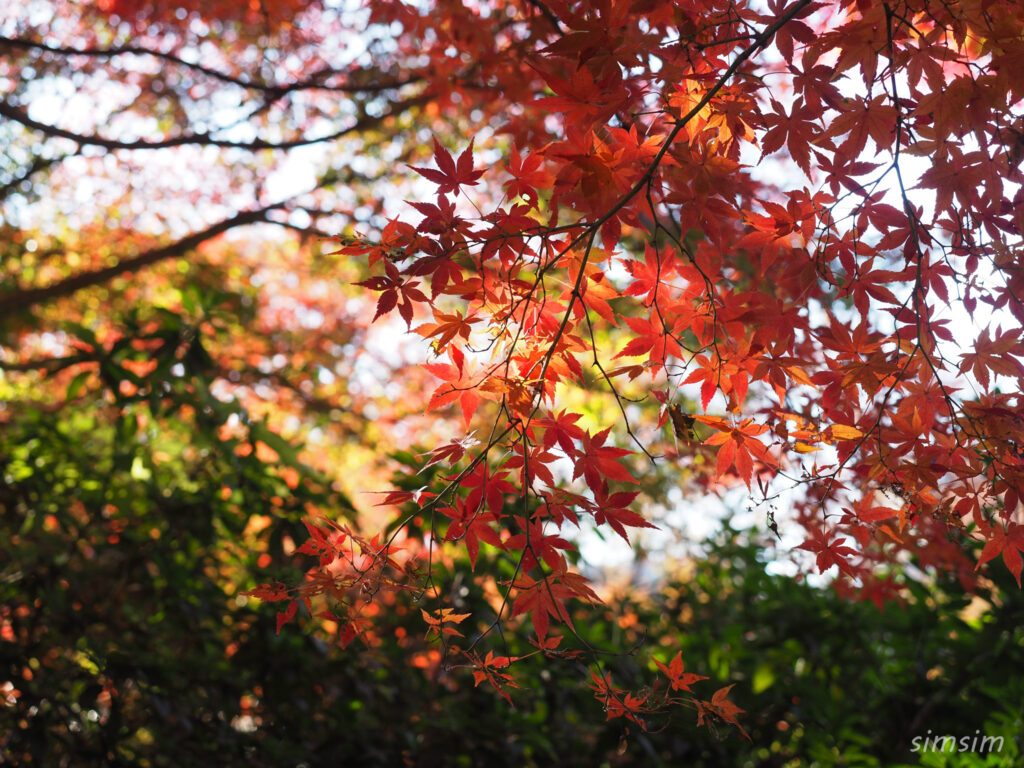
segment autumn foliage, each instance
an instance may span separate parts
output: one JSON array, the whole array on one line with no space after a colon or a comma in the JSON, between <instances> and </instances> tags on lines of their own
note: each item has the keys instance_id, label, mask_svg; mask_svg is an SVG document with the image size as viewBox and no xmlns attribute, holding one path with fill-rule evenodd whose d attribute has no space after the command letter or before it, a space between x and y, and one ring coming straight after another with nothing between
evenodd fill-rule
<instances>
[{"instance_id":1,"label":"autumn foliage","mask_svg":"<svg viewBox=\"0 0 1024 768\"><path fill-rule=\"evenodd\" d=\"M141 317L132 340L108 326L90 340L86 326L103 323L103 308L80 297L110 283L118 307L189 303L167 261L200 250L226 282L279 280L281 294L256 306L243 334L236 316L188 310L215 341L205 350L219 392L285 423L288 417L348 440L373 420L377 447L423 451L395 488L379 473L360 521L324 505L307 504L304 578L270 579L247 594L279 605L278 632L300 616L332 622L341 645L382 643L373 616L414 600L440 664L514 702L524 658L586 665L581 678L609 717L647 728L685 706L697 725L726 724L746 736L730 686L697 675L673 649L642 650L648 680L627 686L606 671L606 658L637 649L594 647L575 626L604 599L579 561L577 532L595 527L629 542L658 526L643 495L650 476L668 473L689 492L744 499L779 539L777 554L829 579L844 596L881 605L901 598L908 581L954 574L968 591L987 568L1007 568L1020 586L1024 545L1024 257L1024 90L1024 17L1016 0L897 0L726 2L715 0L440 0L419 4L374 0L361 9L291 2L139 5L117 1L55 43L26 21L3 34L6 126L44 136L52 152L9 173L8 191L50 164L75 162L114 203L129 200L128 179L149 178L151 157L210 175L190 191L157 178L155 201L195 212L157 226L140 210L109 228L83 224L75 234L46 234L5 281L0 315L21 319L3 348L10 376L44 372L51 401L71 400L121 366L122 395L160 400L147 360L187 352L196 333L168 339L156 317ZM57 56L78 56L90 77L113 61L149 62L115 69L128 106L78 120L32 104L26 69ZM466 557L463 579L486 598L487 610L467 613L435 574ZM298 234L260 253L220 234L256 223ZM237 419L223 425L223 437L288 452L277 434ZM294 168L290 152L311 148L319 169L299 191L277 192ZM367 397L360 359L382 348L385 393ZM534 650L518 657L502 651L504 632L528 634ZM260 34L282 36L273 56L258 58ZM43 338L71 313L79 318L58 342ZM211 19L238 29L220 41L208 34ZM49 251L77 253L74 262L39 263Z\"/></svg>"}]
</instances>

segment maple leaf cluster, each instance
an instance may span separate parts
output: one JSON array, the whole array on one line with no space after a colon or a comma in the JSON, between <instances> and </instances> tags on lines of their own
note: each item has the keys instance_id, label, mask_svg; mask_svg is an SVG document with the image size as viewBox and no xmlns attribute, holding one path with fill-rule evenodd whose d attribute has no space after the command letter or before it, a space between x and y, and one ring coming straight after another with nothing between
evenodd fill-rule
<instances>
[{"instance_id":1,"label":"maple leaf cluster","mask_svg":"<svg viewBox=\"0 0 1024 768\"><path fill-rule=\"evenodd\" d=\"M507 101L507 162L488 169L474 165L472 136L456 157L435 137L434 167L412 169L436 187L436 202L413 201L419 215L397 253L383 245L347 249L384 265L385 274L363 284L383 292L377 315L387 315L402 295L401 318L432 343L437 360L425 367L441 381L427 408L459 404L465 424L490 433L471 454L453 443L433 459L452 468L434 500L449 520L445 541L464 543L475 565L483 543L513 558L518 576L507 582L497 621L529 615L540 642L556 623L573 632L569 603L597 598L563 554L572 545L558 532L586 517L628 539L627 529L651 525L634 507L645 460L687 464L708 490L743 485L756 505L789 499L788 533L800 528L814 567L854 596L880 601L891 589L891 565L908 552L922 568L953 569L969 581L972 569L1000 556L1020 581L1020 491L1024 477L1020 277L1022 208L1016 137L1022 93L1011 72L1024 54L1014 3L815 2L675 5L635 2L507 4L518 57L495 69L490 98L503 99L503 77L527 83L534 97ZM607 393L626 419L620 431L584 429L580 414L560 410L561 394L574 388ZM596 670L590 682L611 716L638 717L652 699L616 689ZM972 339L954 331L943 309L958 299L971 314L984 307L993 325ZM654 404L654 425L637 425L623 404L644 397ZM724 688L697 711L736 722ZM680 663L667 673L673 689L687 686ZM532 514L508 513L505 498L520 498ZM396 19L396 6L383 3L375 17ZM482 12L472 20L480 35L492 27ZM914 184L912 157L930 163ZM495 680L484 663L476 680ZM673 433L658 432L670 415Z\"/></svg>"}]
</instances>

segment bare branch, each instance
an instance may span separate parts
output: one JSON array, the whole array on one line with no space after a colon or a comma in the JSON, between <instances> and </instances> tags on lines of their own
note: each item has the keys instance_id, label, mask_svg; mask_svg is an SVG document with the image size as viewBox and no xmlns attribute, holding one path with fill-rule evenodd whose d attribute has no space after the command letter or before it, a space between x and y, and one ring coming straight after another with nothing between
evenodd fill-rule
<instances>
[{"instance_id":1,"label":"bare branch","mask_svg":"<svg viewBox=\"0 0 1024 768\"><path fill-rule=\"evenodd\" d=\"M282 208L282 202L250 211L244 211L173 243L123 259L112 266L80 273L46 286L21 290L0 296L0 318L10 316L39 304L68 296L82 289L103 284L122 274L150 266L166 259L184 255L203 243L237 227L259 222L271 222L267 215L269 211Z\"/></svg>"},{"instance_id":2,"label":"bare branch","mask_svg":"<svg viewBox=\"0 0 1024 768\"><path fill-rule=\"evenodd\" d=\"M63 46L52 46L29 39L0 36L0 48L6 46L28 50L35 50L62 56L82 56L98 58L112 58L122 55L149 56L193 70L213 79L247 89L267 92L277 96L304 90L320 90L344 93L375 93L421 82L425 79L420 75L397 79L384 80L360 85L355 84L329 85L323 82L339 73L335 70L327 68L317 71L305 79L291 83L262 83L237 76L183 59L173 54L143 47L126 45L109 48L78 48ZM346 80L353 80L353 74L359 75L360 69L346 74Z\"/></svg>"},{"instance_id":3,"label":"bare branch","mask_svg":"<svg viewBox=\"0 0 1024 768\"><path fill-rule=\"evenodd\" d=\"M71 155L58 155L58 156L47 158L40 156L35 157L30 165L18 176L14 178L0 187L0 201L4 200L16 191L21 184L29 180L32 176L53 166L58 165Z\"/></svg>"},{"instance_id":4,"label":"bare branch","mask_svg":"<svg viewBox=\"0 0 1024 768\"><path fill-rule=\"evenodd\" d=\"M433 97L429 94L422 94L396 103L387 113L378 116L364 115L347 127L320 137L304 138L281 142L271 142L259 139L248 142L219 139L207 133L192 133L172 138L156 141L142 139L131 141L122 141L89 134L81 134L35 120L28 115L26 110L0 100L0 114L27 127L40 131L48 136L68 139L82 146L96 146L111 150L145 150L162 149L190 145L212 146L242 149L252 151L267 150L285 150L334 141L349 134L361 132L389 118L426 103Z\"/></svg>"}]
</instances>

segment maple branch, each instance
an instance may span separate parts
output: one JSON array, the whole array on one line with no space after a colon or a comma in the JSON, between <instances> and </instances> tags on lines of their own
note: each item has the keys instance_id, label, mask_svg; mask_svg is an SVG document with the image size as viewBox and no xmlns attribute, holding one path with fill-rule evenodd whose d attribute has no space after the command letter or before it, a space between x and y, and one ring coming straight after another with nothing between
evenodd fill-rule
<instances>
[{"instance_id":1,"label":"maple branch","mask_svg":"<svg viewBox=\"0 0 1024 768\"><path fill-rule=\"evenodd\" d=\"M44 371L45 375L51 375L57 372L81 364L98 362L97 356L82 353L56 358L41 358L18 363L10 363L0 360L0 371L9 372L15 372Z\"/></svg>"},{"instance_id":2,"label":"maple branch","mask_svg":"<svg viewBox=\"0 0 1024 768\"><path fill-rule=\"evenodd\" d=\"M552 25L559 33L563 34L563 24L561 20L547 5L539 0L527 0L527 3L537 9Z\"/></svg>"},{"instance_id":3,"label":"maple branch","mask_svg":"<svg viewBox=\"0 0 1024 768\"><path fill-rule=\"evenodd\" d=\"M68 139L82 146L96 146L111 150L155 150L190 145L212 146L252 151L267 150L286 150L334 141L352 133L360 132L411 109L428 103L433 97L429 92L395 103L387 113L376 116L365 114L350 125L332 133L318 137L294 139L289 141L273 142L257 139L248 142L216 138L208 133L191 133L168 139L154 141L143 139L123 141L90 134L82 134L35 120L29 116L25 109L13 105L6 101L0 101L0 114L26 127L40 131L48 136Z\"/></svg>"},{"instance_id":4,"label":"maple branch","mask_svg":"<svg viewBox=\"0 0 1024 768\"><path fill-rule=\"evenodd\" d=\"M596 235L601 226L627 205L643 189L651 184L655 173L675 140L688 124L721 90L742 64L761 48L766 46L778 30L809 6L814 0L799 0L759 34L749 46L740 53L716 82L690 110L680 118L642 175L626 193L609 209L594 221L586 222L584 231L574 237L560 252L552 262L552 266L567 252L585 240L590 239L579 267L580 271L572 291L572 297L553 339L550 349L543 359L539 378L543 380L556 348L557 342L564 332L582 284L582 279ZM524 300L528 300L542 280L544 269L539 272L533 287ZM540 400L527 421L531 420L540 404Z\"/></svg>"},{"instance_id":5,"label":"maple branch","mask_svg":"<svg viewBox=\"0 0 1024 768\"><path fill-rule=\"evenodd\" d=\"M588 227L586 232L580 234L563 249L558 258L565 254L572 246L586 238L588 242L581 260L576 280L571 292L571 297L565 310L559 325L552 337L551 343L541 362L540 371L536 379L542 382L541 389L536 396L536 402L525 422L528 426L543 403L543 383L546 379L547 371L557 349L558 343L564 334L577 300L582 301L581 287L586 276L586 269L598 231L598 226ZM527 373L532 373L534 365ZM538 282L542 279L539 273Z\"/></svg>"},{"instance_id":6,"label":"maple branch","mask_svg":"<svg viewBox=\"0 0 1024 768\"><path fill-rule=\"evenodd\" d=\"M722 89L743 63L761 48L766 46L778 30L802 12L814 0L798 0L758 35L750 45L739 54L716 82L690 110L680 118L643 174L625 194L609 209L594 221L587 222L585 231L576 236L562 250L559 257L584 240L588 240L570 300L548 350L541 362L538 379L543 382L557 347L557 343L564 333L576 301L582 297L580 291L595 238L601 226L627 205L642 190L650 185L662 160L685 127ZM543 400L542 388L526 422L531 422ZM534 292L542 279L542 270L530 293Z\"/></svg>"},{"instance_id":7,"label":"maple branch","mask_svg":"<svg viewBox=\"0 0 1024 768\"><path fill-rule=\"evenodd\" d=\"M295 232L303 236L303 238L318 238L322 240L329 240L335 238L335 234L319 228L311 226L303 226L291 223L287 221L274 221L274 223L281 227Z\"/></svg>"},{"instance_id":8,"label":"maple branch","mask_svg":"<svg viewBox=\"0 0 1024 768\"><path fill-rule=\"evenodd\" d=\"M704 284L705 292L712 319L712 332L710 344L692 352L690 359L683 365L683 373L698 353L711 346L715 355L721 360L718 344L717 330L718 326L718 310L714 300L715 294L714 282L697 260L692 248L681 235L682 226L675 219L670 208L666 213L672 225L671 230L662 224L652 197L652 180L647 183L646 198L654 220L653 234L656 246L658 231L664 231L666 235L675 245L678 250L686 255L689 262L699 274ZM677 344L683 349L690 351L682 339L668 332L668 326L663 314L658 290L654 292L653 305L666 335L672 335ZM660 253L656 247L655 251L658 267L658 279L660 285L662 264ZM662 361L667 370L666 342L663 346Z\"/></svg>"},{"instance_id":9,"label":"maple branch","mask_svg":"<svg viewBox=\"0 0 1024 768\"><path fill-rule=\"evenodd\" d=\"M4 200L16 191L21 184L30 180L32 176L53 166L61 163L73 154L64 154L49 158L45 158L41 156L36 156L28 167L18 176L12 179L0 187L0 200Z\"/></svg>"},{"instance_id":10,"label":"maple branch","mask_svg":"<svg viewBox=\"0 0 1024 768\"><path fill-rule=\"evenodd\" d=\"M600 361L597 352L598 345L596 341L593 323L590 318L589 309L585 308L584 318L587 324L590 338L594 366L596 367L611 391L622 416L627 433L632 440L647 457L653 465L657 464L657 459L662 457L652 455L639 439L633 430L625 407L622 401L633 402L641 402L642 400L634 400L621 394L608 373Z\"/></svg>"},{"instance_id":11,"label":"maple branch","mask_svg":"<svg viewBox=\"0 0 1024 768\"><path fill-rule=\"evenodd\" d=\"M965 448L961 438L961 431L975 438L988 453L995 465L1004 464L990 444L989 438L976 428L973 419L965 415L971 429L959 423L956 415L963 412L954 399L949 388L943 381L927 346L931 347L942 362L947 362L940 349L938 341L928 319L927 288L924 282L923 267L926 257L921 245L922 239L931 237L928 227L921 221L910 199L900 165L902 137L906 128L906 121L899 96L895 69L890 64L889 75L892 101L896 110L895 146L891 168L895 172L905 215L910 225L916 259L915 283L911 294L903 308L912 301L916 318L917 341L908 359L907 366L915 353L920 352L941 392L949 416L952 437L961 448ZM897 59L893 32L893 18L902 20L886 2L884 6L887 23L886 29L890 60L894 63ZM900 332L897 325L895 337L900 338ZM925 337L931 342L925 345ZM1013 483L1003 478L1012 487ZM899 343L895 352L899 354Z\"/></svg>"},{"instance_id":12,"label":"maple branch","mask_svg":"<svg viewBox=\"0 0 1024 768\"><path fill-rule=\"evenodd\" d=\"M749 46L742 51L706 93L685 115L681 116L644 173L615 205L589 226L597 229L628 204L643 188L651 182L656 171L675 140L693 118L698 115L723 88L740 66L762 47L766 47L773 37L784 25L797 16L815 0L798 0L758 35Z\"/></svg>"},{"instance_id":13,"label":"maple branch","mask_svg":"<svg viewBox=\"0 0 1024 768\"><path fill-rule=\"evenodd\" d=\"M123 55L148 56L190 69L216 80L250 90L262 91L279 97L288 93L307 90L320 90L343 93L377 93L421 82L426 79L422 75L358 85L327 85L321 81L341 73L335 69L326 67L315 72L307 78L293 83L263 83L233 75L195 62L191 62L173 54L139 46L125 45L108 48L77 48L66 46L52 46L42 42L25 38L0 36L0 47L5 46L27 50L35 50L63 56L80 56L96 58L112 58ZM356 69L355 73L347 73L346 80L362 71Z\"/></svg>"},{"instance_id":14,"label":"maple branch","mask_svg":"<svg viewBox=\"0 0 1024 768\"><path fill-rule=\"evenodd\" d=\"M266 216L270 211L283 208L285 203L276 203L254 210L244 211L185 237L173 243L121 260L116 265L80 273L43 287L24 289L3 295L0 304L0 317L9 316L38 304L69 296L82 289L103 284L126 272L132 272L170 258L182 256L207 241L237 227L260 222L276 223Z\"/></svg>"}]
</instances>

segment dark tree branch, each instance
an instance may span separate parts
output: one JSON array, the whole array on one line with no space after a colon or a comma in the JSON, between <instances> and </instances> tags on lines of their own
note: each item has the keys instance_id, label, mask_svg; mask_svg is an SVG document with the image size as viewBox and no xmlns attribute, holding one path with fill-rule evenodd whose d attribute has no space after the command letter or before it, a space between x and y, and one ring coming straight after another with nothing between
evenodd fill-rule
<instances>
[{"instance_id":1,"label":"dark tree branch","mask_svg":"<svg viewBox=\"0 0 1024 768\"><path fill-rule=\"evenodd\" d=\"M549 7L539 0L527 0L528 4L532 6L540 12L551 24L557 32L564 35L563 24L561 20Z\"/></svg>"},{"instance_id":2,"label":"dark tree branch","mask_svg":"<svg viewBox=\"0 0 1024 768\"><path fill-rule=\"evenodd\" d=\"M54 165L58 165L70 156L65 154L50 158L46 158L39 156L35 157L29 167L18 176L0 187L0 201L4 200L18 189L20 185L31 178L34 174L47 169Z\"/></svg>"},{"instance_id":3,"label":"dark tree branch","mask_svg":"<svg viewBox=\"0 0 1024 768\"><path fill-rule=\"evenodd\" d=\"M407 110L427 103L432 97L426 93L397 103L385 114L378 116L364 115L347 127L328 135L274 143L259 139L249 142L234 141L216 138L207 133L192 134L156 141L142 139L131 141L122 141L89 134L81 134L31 119L23 108L17 107L5 101L0 101L0 115L52 137L64 138L75 142L81 146L96 146L111 150L143 150L162 149L190 145L213 146L257 151L266 149L285 150L333 141L352 133L358 133Z\"/></svg>"},{"instance_id":4,"label":"dark tree branch","mask_svg":"<svg viewBox=\"0 0 1024 768\"><path fill-rule=\"evenodd\" d=\"M306 79L289 84L273 84L257 82L223 72L200 64L187 61L173 54L137 46L118 46L110 48L82 48L52 46L33 40L0 36L0 49L4 46L26 50L35 50L62 56L82 56L98 58L111 58L121 55L149 56L191 69L208 77L246 89L262 91L278 95L305 90L321 90L345 93L374 93L398 88L424 81L422 75L370 83L363 85L327 85L322 82L338 73L332 69L325 69L314 73ZM347 80L353 76L349 72Z\"/></svg>"},{"instance_id":5,"label":"dark tree branch","mask_svg":"<svg viewBox=\"0 0 1024 768\"><path fill-rule=\"evenodd\" d=\"M11 372L43 371L48 375L67 368L84 363L93 363L97 361L97 357L84 354L76 354L63 357L37 359L19 363L10 363L0 360L0 371Z\"/></svg>"},{"instance_id":6,"label":"dark tree branch","mask_svg":"<svg viewBox=\"0 0 1024 768\"><path fill-rule=\"evenodd\" d=\"M283 202L250 211L244 211L173 243L121 260L115 265L76 274L46 286L21 290L0 296L0 318L12 315L38 304L69 296L82 289L103 284L122 274L135 271L167 259L185 255L206 241L237 227L260 222L273 222L267 215L272 210L284 208Z\"/></svg>"}]
</instances>

